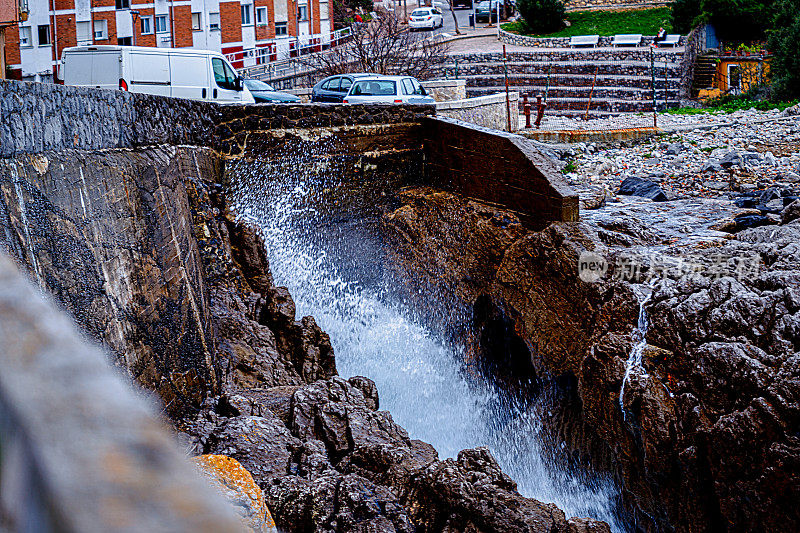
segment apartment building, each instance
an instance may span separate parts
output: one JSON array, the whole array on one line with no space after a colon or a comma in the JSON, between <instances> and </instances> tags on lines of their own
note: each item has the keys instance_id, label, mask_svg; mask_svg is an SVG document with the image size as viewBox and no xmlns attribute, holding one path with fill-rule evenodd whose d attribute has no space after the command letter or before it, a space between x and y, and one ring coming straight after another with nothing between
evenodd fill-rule
<instances>
[{"instance_id":1,"label":"apartment building","mask_svg":"<svg viewBox=\"0 0 800 533\"><path fill-rule=\"evenodd\" d=\"M0 0L0 2L19 2L22 16L5 30L5 59L9 78L52 82L63 48L78 45L127 45L165 47L181 47L215 50L227 54L236 68L259 64L295 55L299 49L330 43L333 26L331 0L157 0L142 2L135 0Z\"/></svg>"}]
</instances>

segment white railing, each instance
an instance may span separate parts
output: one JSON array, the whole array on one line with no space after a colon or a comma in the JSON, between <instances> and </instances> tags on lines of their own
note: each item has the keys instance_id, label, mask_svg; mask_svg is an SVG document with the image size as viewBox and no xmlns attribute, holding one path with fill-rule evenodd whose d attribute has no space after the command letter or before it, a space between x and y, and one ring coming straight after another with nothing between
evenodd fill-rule
<instances>
[{"instance_id":1,"label":"white railing","mask_svg":"<svg viewBox=\"0 0 800 533\"><path fill-rule=\"evenodd\" d=\"M308 69L297 59L310 54L321 52L348 42L352 37L352 29L348 27L327 33L310 35L304 35L282 39L274 39L267 43L254 47L231 53L225 55L231 63L243 76L264 79L282 78L300 73Z\"/></svg>"}]
</instances>

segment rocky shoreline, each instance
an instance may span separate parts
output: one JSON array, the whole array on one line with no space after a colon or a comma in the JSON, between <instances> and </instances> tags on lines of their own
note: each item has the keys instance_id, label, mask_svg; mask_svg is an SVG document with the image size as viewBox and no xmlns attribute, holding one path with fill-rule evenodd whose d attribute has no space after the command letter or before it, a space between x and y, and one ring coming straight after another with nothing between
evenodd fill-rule
<instances>
[{"instance_id":1,"label":"rocky shoreline","mask_svg":"<svg viewBox=\"0 0 800 533\"><path fill-rule=\"evenodd\" d=\"M346 380L336 376L335 359L328 337L309 316L298 320L289 291L273 285L260 237L254 231L237 223L219 187L197 180L188 191L211 306L217 350L214 364L224 394L206 399L199 413L175 421L182 440L197 454L225 455L239 461L263 490L277 527L282 531L350 532L471 531L515 531L609 532L608 524L587 518L567 518L558 507L520 496L515 482L503 473L486 447L462 451L457 458L440 460L431 445L409 438L407 432L393 421L390 413L379 410L379 393L370 378L354 377Z\"/></svg>"},{"instance_id":2,"label":"rocky shoreline","mask_svg":"<svg viewBox=\"0 0 800 533\"><path fill-rule=\"evenodd\" d=\"M800 224L793 177L799 155L788 148L800 132L794 122L762 131L745 123L735 130L721 129L699 146L692 144L694 131L678 139L652 141L633 147L593 148L576 158L577 170L567 176L580 192L584 208L581 223L556 223L541 232L525 230L511 214L433 189L411 189L402 194L402 206L384 218L383 228L392 243L394 259L413 295L436 287L476 308L489 306L511 322L505 332L527 348L502 364L513 367L529 356L536 375L577 382L579 417L589 429L564 438L580 452L611 457L639 529L646 531L767 531L800 529L800 515L795 503L800 497L800 306L798 291L800 284ZM659 202L615 194L624 179L647 168L640 154L657 153L659 169L669 164L675 173L661 177L643 175L671 195ZM725 161L726 191L682 182L715 159ZM758 227L738 226L741 193L754 191L756 212L770 221ZM603 267L588 277L578 268L587 257ZM766 149L751 156L742 156L746 143ZM727 138L731 143L723 149L702 150ZM627 169L613 168L613 161L624 161ZM602 201L596 201L597 189L604 189Z\"/></svg>"}]
</instances>

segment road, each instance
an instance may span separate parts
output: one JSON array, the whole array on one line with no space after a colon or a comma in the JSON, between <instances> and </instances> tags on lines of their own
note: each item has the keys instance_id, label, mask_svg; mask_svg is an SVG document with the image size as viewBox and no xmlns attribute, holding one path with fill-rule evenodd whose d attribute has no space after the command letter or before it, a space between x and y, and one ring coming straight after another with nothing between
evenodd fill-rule
<instances>
[{"instance_id":1,"label":"road","mask_svg":"<svg viewBox=\"0 0 800 533\"><path fill-rule=\"evenodd\" d=\"M438 0L434 0L434 5L443 11L443 15L444 23L443 27L432 31L419 31L420 36L428 36L432 34L442 34L455 35L455 27L449 5L446 1ZM407 0L407 5L404 11L403 0L396 0L396 4L391 0L386 0L385 5L389 6L390 11L394 7L396 13L402 18L404 18L406 9L409 15L414 9L423 5L421 0ZM462 33L469 29L469 21L468 17L472 13L472 9L462 8L456 8L455 11L459 27ZM481 29L487 25L484 22L477 26Z\"/></svg>"}]
</instances>

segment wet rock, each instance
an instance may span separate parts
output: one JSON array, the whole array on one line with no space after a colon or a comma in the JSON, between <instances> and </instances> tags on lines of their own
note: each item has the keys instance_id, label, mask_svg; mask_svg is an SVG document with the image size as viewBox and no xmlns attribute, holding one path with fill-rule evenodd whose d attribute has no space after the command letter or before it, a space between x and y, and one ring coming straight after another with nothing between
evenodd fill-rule
<instances>
[{"instance_id":1,"label":"wet rock","mask_svg":"<svg viewBox=\"0 0 800 533\"><path fill-rule=\"evenodd\" d=\"M722 157L719 162L719 166L725 169L729 169L735 166L740 166L743 164L743 160L741 156L735 150L731 150Z\"/></svg>"},{"instance_id":2,"label":"wet rock","mask_svg":"<svg viewBox=\"0 0 800 533\"><path fill-rule=\"evenodd\" d=\"M736 231L740 231L749 228L775 224L776 222L769 217L762 215L740 215L733 218L736 225Z\"/></svg>"},{"instance_id":3,"label":"wet rock","mask_svg":"<svg viewBox=\"0 0 800 533\"><path fill-rule=\"evenodd\" d=\"M266 488L268 504L275 509L279 529L288 533L301 532L316 532L413 533L415 529L405 510L399 503L391 490L377 485L355 474L343 474L333 471L311 481L295 476L288 476L276 480Z\"/></svg>"},{"instance_id":4,"label":"wet rock","mask_svg":"<svg viewBox=\"0 0 800 533\"><path fill-rule=\"evenodd\" d=\"M682 143L670 143L666 149L666 155L677 155L684 151L685 149Z\"/></svg>"},{"instance_id":5,"label":"wet rock","mask_svg":"<svg viewBox=\"0 0 800 533\"><path fill-rule=\"evenodd\" d=\"M657 201L664 201L669 200L667 196L658 184L649 180L632 176L625 179L620 186L618 194L638 196L648 198Z\"/></svg>"},{"instance_id":6,"label":"wet rock","mask_svg":"<svg viewBox=\"0 0 800 533\"><path fill-rule=\"evenodd\" d=\"M408 497L414 520L421 531L467 531L484 532L552 531L567 532L583 530L609 532L608 526L603 523L586 519L570 524L559 509L551 504L544 504L520 496L516 491L516 484L500 470L486 447L460 451L457 458L433 463L417 476L413 487Z\"/></svg>"},{"instance_id":7,"label":"wet rock","mask_svg":"<svg viewBox=\"0 0 800 533\"><path fill-rule=\"evenodd\" d=\"M794 202L785 207L781 213L781 224L786 224L800 218L800 200L795 200Z\"/></svg>"},{"instance_id":8,"label":"wet rock","mask_svg":"<svg viewBox=\"0 0 800 533\"><path fill-rule=\"evenodd\" d=\"M229 418L223 421L219 427L214 429L207 439L204 452L229 456L239 461L253 476L262 487L272 479L287 475L294 451L300 446L300 441L292 437L288 429L279 419L270 413L265 416L260 417L244 416Z\"/></svg>"},{"instance_id":9,"label":"wet rock","mask_svg":"<svg viewBox=\"0 0 800 533\"><path fill-rule=\"evenodd\" d=\"M198 466L203 473L215 487L234 507L247 530L256 533L277 533L274 521L266 503L263 491L253 480L252 476L237 460L221 455L203 455L192 459Z\"/></svg>"}]
</instances>

